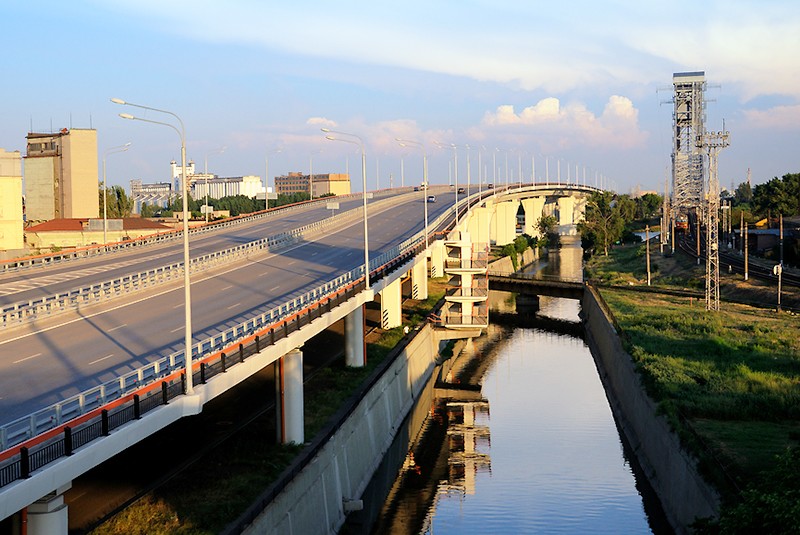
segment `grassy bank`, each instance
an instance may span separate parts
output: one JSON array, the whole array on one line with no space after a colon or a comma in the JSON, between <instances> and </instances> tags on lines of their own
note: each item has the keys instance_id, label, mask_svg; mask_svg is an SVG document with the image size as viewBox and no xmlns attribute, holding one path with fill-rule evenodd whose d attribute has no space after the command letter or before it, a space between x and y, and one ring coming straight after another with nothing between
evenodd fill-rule
<instances>
[{"instance_id":1,"label":"grassy bank","mask_svg":"<svg viewBox=\"0 0 800 535\"><path fill-rule=\"evenodd\" d=\"M301 450L302 446L284 446L273 443L274 422L273 411L268 411L214 449L185 471L146 495L90 533L97 535L128 535L163 534L204 535L217 533L242 513L290 464ZM304 384L305 437L309 442L340 408L344 402L383 361L404 335L402 327L386 331L376 330L367 336L367 367L347 369L341 361L321 368ZM404 303L403 324L413 326L421 323L444 294L444 280L431 280L429 286L430 297L423 301L408 301Z\"/></svg>"},{"instance_id":2,"label":"grassy bank","mask_svg":"<svg viewBox=\"0 0 800 535\"><path fill-rule=\"evenodd\" d=\"M648 392L657 402L685 443L701 460L701 469L721 490L726 500L721 526L713 526L711 530L746 531L741 512L743 506L757 526L780 513L795 496L800 497L800 487L776 488L773 470L779 464L794 471L795 481L800 479L800 469L786 450L800 445L800 342L798 317L791 314L776 314L773 309L723 302L719 312L705 311L704 302L694 298L601 287L601 293L612 311L623 335L623 341L641 373ZM593 278L617 284L641 285L644 271L639 246L615 249L608 258L593 258L586 267ZM655 283L666 288L695 288L704 285L692 259L679 258L656 258L660 273L667 272ZM797 520L771 525L771 532L790 532L798 527ZM761 290L754 288L750 297L756 298Z\"/></svg>"}]
</instances>

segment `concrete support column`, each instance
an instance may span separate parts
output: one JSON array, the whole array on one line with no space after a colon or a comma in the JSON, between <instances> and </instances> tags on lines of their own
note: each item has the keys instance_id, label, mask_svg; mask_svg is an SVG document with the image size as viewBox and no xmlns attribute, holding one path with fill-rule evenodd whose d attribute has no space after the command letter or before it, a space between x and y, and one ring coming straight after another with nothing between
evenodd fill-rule
<instances>
[{"instance_id":1,"label":"concrete support column","mask_svg":"<svg viewBox=\"0 0 800 535\"><path fill-rule=\"evenodd\" d=\"M381 325L382 329L390 329L402 325L402 283L401 279L397 279L387 286L380 292L381 302Z\"/></svg>"},{"instance_id":2,"label":"concrete support column","mask_svg":"<svg viewBox=\"0 0 800 535\"><path fill-rule=\"evenodd\" d=\"M575 223L574 219L575 197L558 197L559 224L560 226L571 225Z\"/></svg>"},{"instance_id":3,"label":"concrete support column","mask_svg":"<svg viewBox=\"0 0 800 535\"><path fill-rule=\"evenodd\" d=\"M276 415L278 442L282 444L287 444L291 443L300 444L304 443L304 408L303 385L303 355L301 350L294 349L276 361Z\"/></svg>"},{"instance_id":4,"label":"concrete support column","mask_svg":"<svg viewBox=\"0 0 800 535\"><path fill-rule=\"evenodd\" d=\"M364 335L365 329L364 308L363 304L345 317L345 360L346 366L357 368L363 367L366 363L365 339Z\"/></svg>"},{"instance_id":5,"label":"concrete support column","mask_svg":"<svg viewBox=\"0 0 800 535\"><path fill-rule=\"evenodd\" d=\"M491 213L491 208L483 207L477 207L472 210L468 228L469 232L474 238L474 243L489 244L490 237L489 237Z\"/></svg>"},{"instance_id":6,"label":"concrete support column","mask_svg":"<svg viewBox=\"0 0 800 535\"><path fill-rule=\"evenodd\" d=\"M545 197L533 197L535 198L524 199L521 201L525 214L525 222L523 230L524 233L535 237L540 237L538 226L538 223L543 214L543 210L545 202Z\"/></svg>"},{"instance_id":7,"label":"concrete support column","mask_svg":"<svg viewBox=\"0 0 800 535\"><path fill-rule=\"evenodd\" d=\"M516 215L519 204L517 201L507 201L496 204L494 221L492 222L491 235L495 244L501 246L513 242L516 237Z\"/></svg>"},{"instance_id":8,"label":"concrete support column","mask_svg":"<svg viewBox=\"0 0 800 535\"><path fill-rule=\"evenodd\" d=\"M444 267L444 263L446 252L443 241L437 240L431 244L430 248L431 262L431 270L430 275L433 279L445 276Z\"/></svg>"},{"instance_id":9,"label":"concrete support column","mask_svg":"<svg viewBox=\"0 0 800 535\"><path fill-rule=\"evenodd\" d=\"M63 499L63 493L72 487L70 483L59 488L54 492L44 497L27 507L27 535L68 535L68 508Z\"/></svg>"},{"instance_id":10,"label":"concrete support column","mask_svg":"<svg viewBox=\"0 0 800 535\"><path fill-rule=\"evenodd\" d=\"M416 262L412 268L411 273L412 294L411 298L419 300L423 300L428 298L427 269L427 258L422 255Z\"/></svg>"}]
</instances>

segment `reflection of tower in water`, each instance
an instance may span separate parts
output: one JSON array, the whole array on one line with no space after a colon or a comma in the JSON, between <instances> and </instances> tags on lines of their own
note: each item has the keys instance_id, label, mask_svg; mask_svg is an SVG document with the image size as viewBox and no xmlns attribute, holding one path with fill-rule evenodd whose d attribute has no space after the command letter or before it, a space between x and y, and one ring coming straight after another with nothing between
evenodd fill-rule
<instances>
[{"instance_id":1,"label":"reflection of tower in water","mask_svg":"<svg viewBox=\"0 0 800 535\"><path fill-rule=\"evenodd\" d=\"M449 459L449 477L446 485L440 485L439 491L451 492L456 491L462 494L474 495L475 491L475 480L478 472L491 472L491 460L488 452L491 445L490 431L488 426L489 414L489 404L485 401L467 401L465 402L449 402L447 406L450 422L447 433L450 454Z\"/></svg>"}]
</instances>

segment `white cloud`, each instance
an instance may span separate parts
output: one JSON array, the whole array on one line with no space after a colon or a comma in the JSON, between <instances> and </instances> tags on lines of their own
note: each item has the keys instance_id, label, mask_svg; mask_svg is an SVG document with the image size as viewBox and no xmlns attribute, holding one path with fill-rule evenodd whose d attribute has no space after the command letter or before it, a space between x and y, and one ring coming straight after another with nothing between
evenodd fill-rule
<instances>
[{"instance_id":1,"label":"white cloud","mask_svg":"<svg viewBox=\"0 0 800 535\"><path fill-rule=\"evenodd\" d=\"M748 127L757 128L771 128L783 130L791 130L796 131L798 124L800 124L800 105L794 105L792 106L779 106L764 110L745 110L743 114L746 120Z\"/></svg>"},{"instance_id":2,"label":"white cloud","mask_svg":"<svg viewBox=\"0 0 800 535\"><path fill-rule=\"evenodd\" d=\"M337 127L337 123L335 121L322 117L310 117L306 122L307 125L314 126L329 128Z\"/></svg>"},{"instance_id":3,"label":"white cloud","mask_svg":"<svg viewBox=\"0 0 800 535\"><path fill-rule=\"evenodd\" d=\"M499 130L505 130L512 134L519 134L522 129L530 138L545 137L559 147L570 146L613 147L630 148L642 146L647 138L647 134L640 130L638 123L638 112L629 98L616 95L609 98L601 115L597 116L580 103L563 106L557 98L551 97L543 99L534 105L524 108L520 113L516 113L512 105L499 105L495 112L486 112L482 126ZM547 142L543 138L542 145Z\"/></svg>"}]
</instances>

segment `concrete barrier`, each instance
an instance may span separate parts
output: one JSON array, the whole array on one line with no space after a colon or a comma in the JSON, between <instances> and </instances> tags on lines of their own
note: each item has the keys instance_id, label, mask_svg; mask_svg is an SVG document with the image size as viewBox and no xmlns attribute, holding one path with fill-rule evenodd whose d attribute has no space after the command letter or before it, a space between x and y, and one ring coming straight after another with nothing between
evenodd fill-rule
<instances>
[{"instance_id":1,"label":"concrete barrier","mask_svg":"<svg viewBox=\"0 0 800 535\"><path fill-rule=\"evenodd\" d=\"M665 418L657 414L657 405L646 393L631 356L624 350L611 318L607 313L601 297L593 287L587 285L582 304L582 314L585 324L587 341L595 360L613 412L647 477L660 500L666 515L676 533L691 533L689 526L698 518L717 517L719 513L720 497L716 490L699 475L695 458L681 446L678 436L673 432Z\"/></svg>"},{"instance_id":2,"label":"concrete barrier","mask_svg":"<svg viewBox=\"0 0 800 535\"><path fill-rule=\"evenodd\" d=\"M392 442L397 431L433 372L438 354L438 342L432 327L426 324L414 335L392 360L338 428L316 454L242 532L250 534L263 533L278 533L290 535L313 533L337 533L349 511L360 506L359 500L375 471ZM238 528L230 528L225 532L239 532Z\"/></svg>"}]
</instances>

